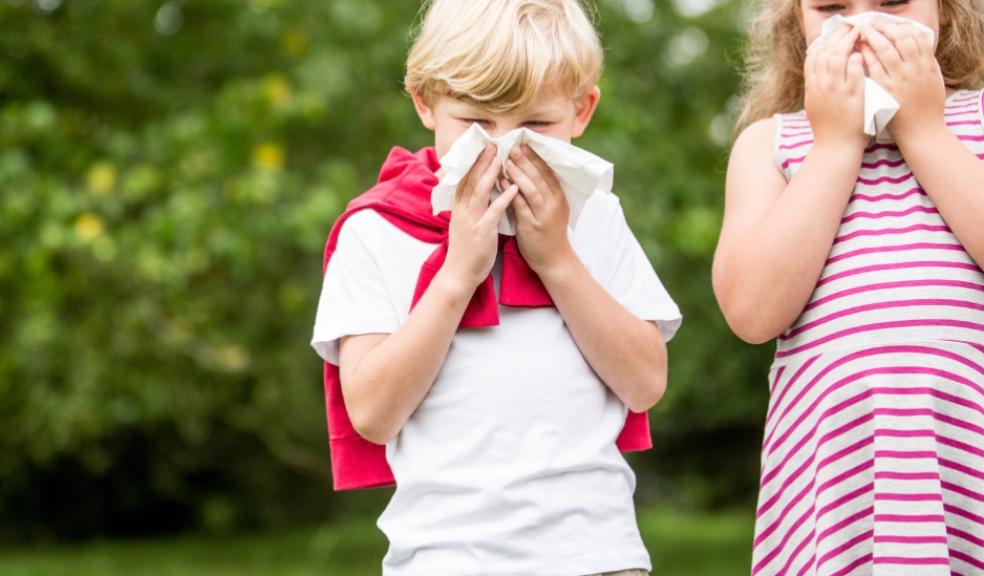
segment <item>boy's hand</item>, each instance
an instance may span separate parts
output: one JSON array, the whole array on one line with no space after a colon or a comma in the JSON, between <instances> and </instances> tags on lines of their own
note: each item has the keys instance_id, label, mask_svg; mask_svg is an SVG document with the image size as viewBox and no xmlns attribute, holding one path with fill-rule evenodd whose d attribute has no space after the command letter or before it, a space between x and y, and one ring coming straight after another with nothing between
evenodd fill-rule
<instances>
[{"instance_id":1,"label":"boy's hand","mask_svg":"<svg viewBox=\"0 0 984 576\"><path fill-rule=\"evenodd\" d=\"M542 276L547 269L573 255L568 236L569 207L561 185L554 172L531 148L524 144L514 148L506 165L506 174L519 189L519 193L512 201L517 223L517 240L520 251L531 268Z\"/></svg>"},{"instance_id":2,"label":"boy's hand","mask_svg":"<svg viewBox=\"0 0 984 576\"><path fill-rule=\"evenodd\" d=\"M500 173L501 167L493 145L488 145L456 189L449 231L449 250L441 273L448 274L453 281L461 283L461 288L470 294L489 274L495 261L498 249L498 222L518 192L517 186L508 187L494 202L490 202L491 192Z\"/></svg>"},{"instance_id":3,"label":"boy's hand","mask_svg":"<svg viewBox=\"0 0 984 576\"><path fill-rule=\"evenodd\" d=\"M914 27L906 24L881 24L874 27L866 26L862 28L863 45L861 49L871 77L888 91L900 103L900 108L887 127L897 143L925 132L925 128L942 127L946 95L942 73L931 41Z\"/></svg>"},{"instance_id":4,"label":"boy's hand","mask_svg":"<svg viewBox=\"0 0 984 576\"><path fill-rule=\"evenodd\" d=\"M807 51L804 67L805 91L805 107L817 144L829 143L834 145L849 144L858 148L859 154L867 143L868 137L863 130L864 94L862 56L853 52L861 32L858 28L845 26L837 30L832 37L823 44Z\"/></svg>"}]
</instances>

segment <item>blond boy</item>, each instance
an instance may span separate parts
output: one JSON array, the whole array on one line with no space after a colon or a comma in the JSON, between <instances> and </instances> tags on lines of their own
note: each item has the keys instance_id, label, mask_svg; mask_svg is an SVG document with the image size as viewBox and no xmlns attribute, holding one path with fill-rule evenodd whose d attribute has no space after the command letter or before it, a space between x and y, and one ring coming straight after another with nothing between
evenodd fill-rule
<instances>
[{"instance_id":1,"label":"blond boy","mask_svg":"<svg viewBox=\"0 0 984 576\"><path fill-rule=\"evenodd\" d=\"M666 343L681 322L679 313L627 225L616 195L593 194L573 230L568 227L568 204L554 172L526 146L515 149L502 166L490 145L458 187L451 214L429 215L429 194L442 172L438 160L474 122L494 137L521 127L567 142L583 134L601 97L597 84L602 65L600 41L583 7L577 0L435 0L427 5L422 27L408 57L406 85L422 123L435 134L435 146L413 154L396 148L382 168L379 184L354 202L336 224L326 250L326 274L312 344L340 377L340 397L329 398L330 427L353 431L332 439L336 488L396 483L396 491L378 523L391 544L382 566L384 576L507 575L574 576L615 573L646 574L651 564L637 527L632 498L636 479L617 448L642 448L650 441L623 443L628 412L644 413L662 397L666 380ZM500 239L496 225L507 209L515 213L516 239ZM372 459L367 441L385 446L385 466ZM497 182L504 193L492 200Z\"/></svg>"}]
</instances>

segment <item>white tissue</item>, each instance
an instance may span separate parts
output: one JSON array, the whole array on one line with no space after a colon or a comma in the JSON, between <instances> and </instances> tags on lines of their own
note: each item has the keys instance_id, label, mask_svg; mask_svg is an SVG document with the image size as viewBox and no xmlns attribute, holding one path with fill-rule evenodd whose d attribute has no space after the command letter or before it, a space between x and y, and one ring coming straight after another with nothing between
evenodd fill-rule
<instances>
[{"instance_id":1,"label":"white tissue","mask_svg":"<svg viewBox=\"0 0 984 576\"><path fill-rule=\"evenodd\" d=\"M491 138L478 124L474 124L454 142L449 150L440 160L444 175L432 192L431 201L434 215L451 209L457 185L465 176L489 142L497 145L498 155L503 164L514 146L525 143L536 152L555 173L563 188L569 207L569 227L574 228L586 201L594 192L611 193L613 181L613 164L589 152L557 139L544 136L526 128L515 129L497 138ZM499 221L499 233L515 236L515 223L510 211ZM499 194L494 191L493 198Z\"/></svg>"},{"instance_id":2,"label":"white tissue","mask_svg":"<svg viewBox=\"0 0 984 576\"><path fill-rule=\"evenodd\" d=\"M889 92L872 79L866 77L864 88L865 109L864 114L864 133L875 137L878 143L889 143L893 141L887 130L888 124L898 110L900 105ZM810 49L823 44L836 30L845 25L861 26L882 23L904 23L912 25L932 42L935 36L933 30L923 24L913 20L881 12L865 12L847 17L836 14L823 23L820 36L810 44Z\"/></svg>"}]
</instances>

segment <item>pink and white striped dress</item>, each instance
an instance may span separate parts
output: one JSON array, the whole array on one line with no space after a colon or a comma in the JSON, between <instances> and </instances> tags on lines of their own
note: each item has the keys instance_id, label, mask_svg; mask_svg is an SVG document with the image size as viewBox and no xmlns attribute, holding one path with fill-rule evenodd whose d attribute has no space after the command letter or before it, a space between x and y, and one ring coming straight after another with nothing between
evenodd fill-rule
<instances>
[{"instance_id":1,"label":"pink and white striped dress","mask_svg":"<svg viewBox=\"0 0 984 576\"><path fill-rule=\"evenodd\" d=\"M984 273L965 251L893 145L873 145L865 150L862 169L821 277L802 315L780 339L770 377L771 400L766 421L752 570L753 575L984 575ZM982 92L963 90L947 98L946 123L968 148L984 160L984 121ZM804 112L777 116L776 161L788 180L793 177L814 140Z\"/></svg>"}]
</instances>

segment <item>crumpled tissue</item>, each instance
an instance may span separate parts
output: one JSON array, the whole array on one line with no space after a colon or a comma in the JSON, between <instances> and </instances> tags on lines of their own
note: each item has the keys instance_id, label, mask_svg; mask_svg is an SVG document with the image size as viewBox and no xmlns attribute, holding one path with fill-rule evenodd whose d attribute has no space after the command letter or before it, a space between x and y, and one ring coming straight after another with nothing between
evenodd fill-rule
<instances>
[{"instance_id":1,"label":"crumpled tissue","mask_svg":"<svg viewBox=\"0 0 984 576\"><path fill-rule=\"evenodd\" d=\"M431 201L434 214L451 210L457 186L489 143L496 144L498 156L503 165L513 147L525 143L540 156L555 173L564 191L569 207L569 227L574 228L586 201L593 193L611 193L614 169L611 163L589 152L566 142L545 136L526 128L519 128L494 139L477 124L473 124L464 134L455 141L440 161L444 173L439 183L432 191ZM499 233L507 235L516 235L516 230L514 217L509 209L499 223ZM497 190L492 195L493 201L501 192Z\"/></svg>"},{"instance_id":2,"label":"crumpled tissue","mask_svg":"<svg viewBox=\"0 0 984 576\"><path fill-rule=\"evenodd\" d=\"M871 78L866 77L864 84L864 133L875 137L878 143L891 143L892 139L886 127L899 109L900 105L889 92ZM866 24L873 25L880 23L906 23L914 26L932 42L935 36L933 30L923 24L913 20L881 12L866 12L846 17L836 14L824 22L820 36L811 43L809 50L827 41L834 31L845 25L861 26Z\"/></svg>"}]
</instances>

